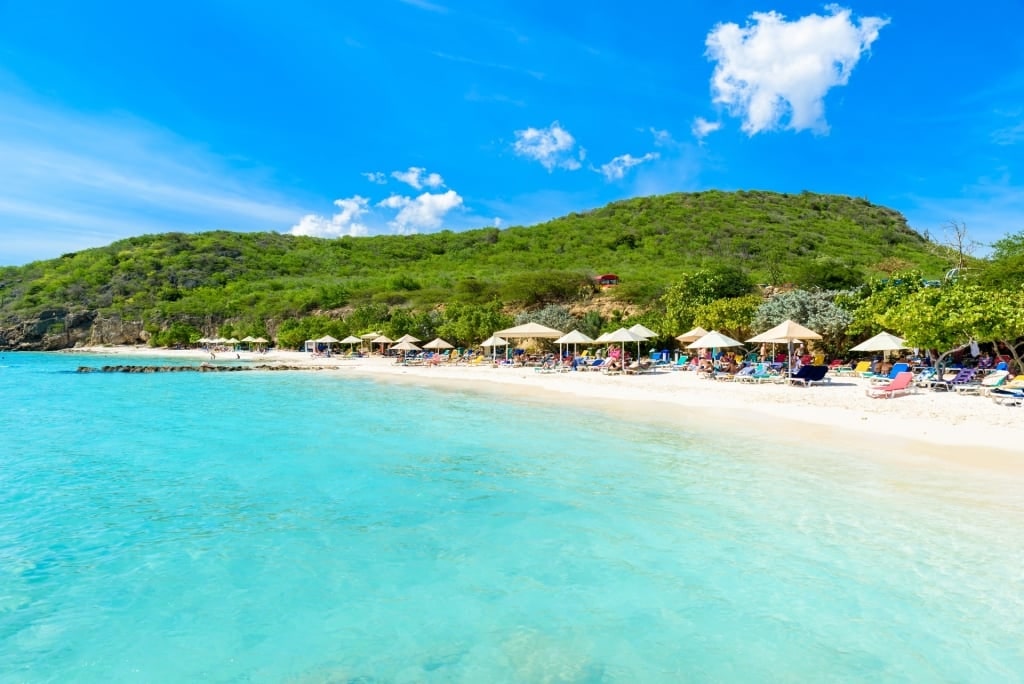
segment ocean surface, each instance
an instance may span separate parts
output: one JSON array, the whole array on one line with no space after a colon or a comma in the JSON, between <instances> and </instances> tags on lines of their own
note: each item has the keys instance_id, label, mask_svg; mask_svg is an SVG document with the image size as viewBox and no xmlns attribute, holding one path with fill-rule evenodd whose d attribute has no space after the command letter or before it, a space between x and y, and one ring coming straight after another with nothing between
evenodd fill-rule
<instances>
[{"instance_id":1,"label":"ocean surface","mask_svg":"<svg viewBox=\"0 0 1024 684\"><path fill-rule=\"evenodd\" d=\"M0 682L478 682L1019 681L1024 675L1024 489L1021 477L958 468L920 458L876 458L851 443L847 450L701 424L686 428L630 419L628 404L611 415L588 409L367 380L344 373L77 374L76 366L127 362L124 358L4 353L0 355Z\"/></svg>"}]
</instances>

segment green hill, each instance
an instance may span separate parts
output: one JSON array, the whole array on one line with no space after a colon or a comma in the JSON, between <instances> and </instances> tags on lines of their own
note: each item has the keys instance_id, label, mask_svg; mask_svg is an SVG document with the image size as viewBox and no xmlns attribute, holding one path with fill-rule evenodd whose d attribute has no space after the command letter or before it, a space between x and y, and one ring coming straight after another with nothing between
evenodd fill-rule
<instances>
[{"instance_id":1,"label":"green hill","mask_svg":"<svg viewBox=\"0 0 1024 684\"><path fill-rule=\"evenodd\" d=\"M630 199L533 226L400 236L322 239L267 233L177 233L143 236L20 267L0 267L0 329L10 330L52 312L139 320L160 327L182 319L209 329L225 321L278 321L320 311L342 311L369 304L424 310L444 304L500 301L508 310L585 299L593 292L592 275L617 273L622 283L607 294L623 305L644 308L682 273L702 267L725 265L744 269L757 282L821 286L850 284L906 266L937 275L943 268L926 239L908 227L902 214L863 199L831 195L707 191Z\"/></svg>"}]
</instances>

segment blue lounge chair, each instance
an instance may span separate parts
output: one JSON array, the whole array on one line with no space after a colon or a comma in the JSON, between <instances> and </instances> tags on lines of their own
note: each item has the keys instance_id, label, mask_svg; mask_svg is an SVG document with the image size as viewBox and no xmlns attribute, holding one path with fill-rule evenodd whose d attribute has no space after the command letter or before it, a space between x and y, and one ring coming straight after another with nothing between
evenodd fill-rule
<instances>
[{"instance_id":1,"label":"blue lounge chair","mask_svg":"<svg viewBox=\"0 0 1024 684\"><path fill-rule=\"evenodd\" d=\"M831 382L831 379L826 377L828 370L828 366L807 365L800 368L797 372L789 377L788 381L793 384L803 384L806 388L815 383L826 383Z\"/></svg>"},{"instance_id":2,"label":"blue lounge chair","mask_svg":"<svg viewBox=\"0 0 1024 684\"><path fill-rule=\"evenodd\" d=\"M689 356L685 355L680 355L675 363L671 365L672 370L687 370L689 361Z\"/></svg>"},{"instance_id":3,"label":"blue lounge chair","mask_svg":"<svg viewBox=\"0 0 1024 684\"><path fill-rule=\"evenodd\" d=\"M909 371L909 364L900 362L893 365L889 373L885 375L876 375L871 378L872 382L876 382L886 384L894 380L900 373Z\"/></svg>"}]
</instances>

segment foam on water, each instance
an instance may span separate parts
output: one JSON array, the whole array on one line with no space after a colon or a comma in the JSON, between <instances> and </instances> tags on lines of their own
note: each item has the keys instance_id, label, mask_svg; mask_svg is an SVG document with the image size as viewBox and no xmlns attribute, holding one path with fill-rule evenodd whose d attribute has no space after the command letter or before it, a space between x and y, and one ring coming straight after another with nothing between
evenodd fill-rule
<instances>
[{"instance_id":1,"label":"foam on water","mask_svg":"<svg viewBox=\"0 0 1024 684\"><path fill-rule=\"evenodd\" d=\"M1024 673L1024 508L1020 479L873 458L799 443L634 423L570 406L556 407L412 386L378 384L334 373L74 374L75 366L106 361L79 357L3 354L0 386L0 681L549 681L590 682L866 679L1004 681Z\"/></svg>"}]
</instances>

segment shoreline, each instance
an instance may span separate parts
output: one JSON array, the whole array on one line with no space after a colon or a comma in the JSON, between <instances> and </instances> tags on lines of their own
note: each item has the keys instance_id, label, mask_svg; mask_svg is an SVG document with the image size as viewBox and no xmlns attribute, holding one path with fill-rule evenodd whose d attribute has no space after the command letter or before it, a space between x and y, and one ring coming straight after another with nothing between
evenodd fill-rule
<instances>
[{"instance_id":1,"label":"shoreline","mask_svg":"<svg viewBox=\"0 0 1024 684\"><path fill-rule=\"evenodd\" d=\"M1024 472L1024 408L997 405L988 398L925 390L893 399L873 399L864 395L868 380L848 377L835 378L832 384L807 388L772 384L752 384L702 379L689 372L665 370L652 374L606 376L597 372L539 373L530 368L505 368L457 366L403 366L385 358L312 357L309 353L287 351L220 353L215 360L201 350L173 350L143 347L83 347L54 353L148 359L161 358L221 364L242 363L281 364L319 372L339 371L379 381L422 384L454 390L494 393L559 405L571 404L608 411L616 416L693 428L694 423L717 429L732 429L745 436L767 433L801 444L833 444L845 449L862 448L867 455L900 453L901 460L917 462L923 457L973 469Z\"/></svg>"}]
</instances>

